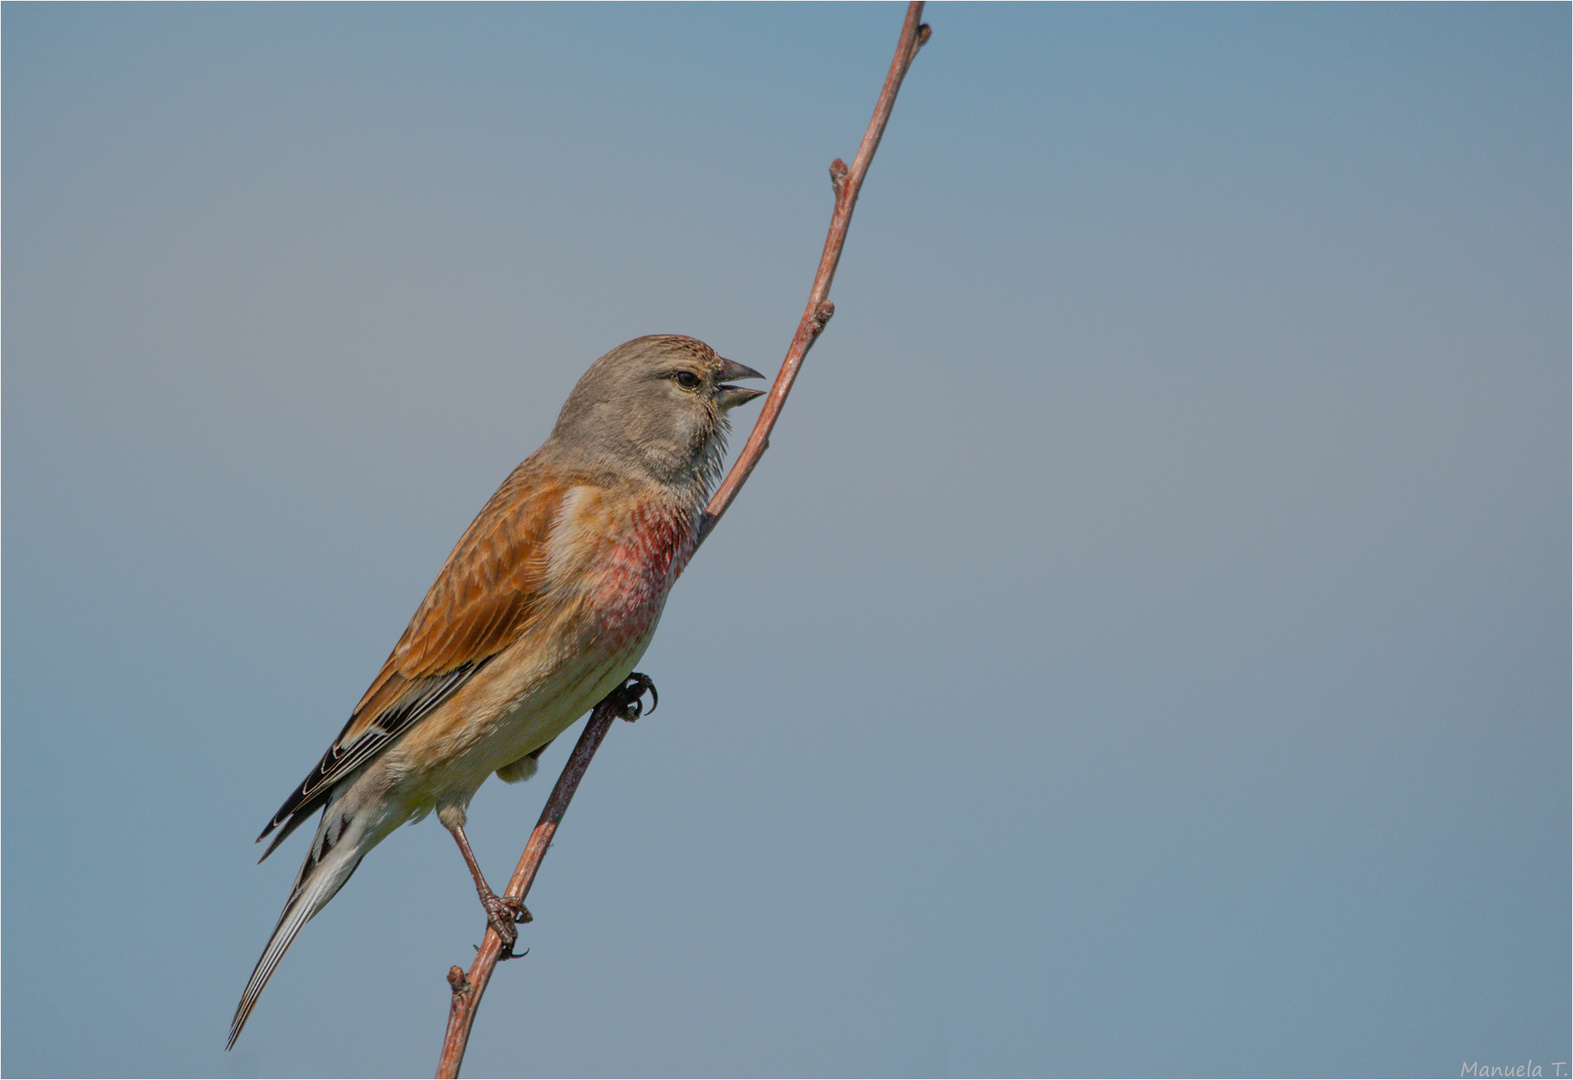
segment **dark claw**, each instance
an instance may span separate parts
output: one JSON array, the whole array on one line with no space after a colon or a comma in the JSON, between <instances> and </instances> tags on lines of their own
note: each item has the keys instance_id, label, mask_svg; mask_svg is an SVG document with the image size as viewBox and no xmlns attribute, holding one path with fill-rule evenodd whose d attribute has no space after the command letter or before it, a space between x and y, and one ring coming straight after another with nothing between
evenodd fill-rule
<instances>
[{"instance_id":1,"label":"dark claw","mask_svg":"<svg viewBox=\"0 0 1573 1080\"><path fill-rule=\"evenodd\" d=\"M514 943L505 942L501 945L497 958L498 962L524 957L529 953L528 949L518 953L513 952ZM471 945L474 951L479 953L481 946ZM466 979L463 989L467 991L470 987ZM454 992L460 992L457 988Z\"/></svg>"},{"instance_id":2,"label":"dark claw","mask_svg":"<svg viewBox=\"0 0 1573 1080\"><path fill-rule=\"evenodd\" d=\"M658 705L658 694L653 680L648 676L639 672L633 672L614 693L617 698L618 714L623 719L632 722L646 714L641 701L643 696L647 691L653 700L648 711L653 714Z\"/></svg>"}]
</instances>

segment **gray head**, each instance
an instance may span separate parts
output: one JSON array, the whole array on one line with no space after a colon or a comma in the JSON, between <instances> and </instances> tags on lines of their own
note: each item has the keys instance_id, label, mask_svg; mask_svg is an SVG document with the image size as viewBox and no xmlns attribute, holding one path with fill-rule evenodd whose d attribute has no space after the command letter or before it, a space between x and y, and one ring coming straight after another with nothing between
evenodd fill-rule
<instances>
[{"instance_id":1,"label":"gray head","mask_svg":"<svg viewBox=\"0 0 1573 1080\"><path fill-rule=\"evenodd\" d=\"M567 465L592 471L638 476L665 484L690 485L706 490L718 476L728 425L727 411L764 393L760 390L728 385L730 379L763 377L756 370L718 356L709 346L693 338L675 335L652 335L631 340L596 360L571 392L545 447Z\"/></svg>"}]
</instances>

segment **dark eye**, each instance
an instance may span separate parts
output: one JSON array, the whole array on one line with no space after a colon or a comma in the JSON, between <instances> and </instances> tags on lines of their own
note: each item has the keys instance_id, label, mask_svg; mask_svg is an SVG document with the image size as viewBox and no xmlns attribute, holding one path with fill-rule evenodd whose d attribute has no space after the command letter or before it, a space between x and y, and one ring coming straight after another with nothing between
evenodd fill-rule
<instances>
[{"instance_id":1,"label":"dark eye","mask_svg":"<svg viewBox=\"0 0 1573 1080\"><path fill-rule=\"evenodd\" d=\"M699 377L690 371L684 370L679 370L672 375L678 385L686 390L691 390L695 389L699 386L701 381Z\"/></svg>"}]
</instances>

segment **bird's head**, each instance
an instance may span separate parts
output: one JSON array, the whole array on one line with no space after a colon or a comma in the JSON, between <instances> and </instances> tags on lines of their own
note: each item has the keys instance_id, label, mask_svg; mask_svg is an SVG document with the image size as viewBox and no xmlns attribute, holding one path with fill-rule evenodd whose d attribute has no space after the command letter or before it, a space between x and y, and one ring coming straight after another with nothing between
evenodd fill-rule
<instances>
[{"instance_id":1,"label":"bird's head","mask_svg":"<svg viewBox=\"0 0 1573 1080\"><path fill-rule=\"evenodd\" d=\"M595 361L570 393L547 445L579 467L640 476L665 484L692 485L708 490L719 474L730 409L761 395L765 391L732 385L730 380L763 377L758 371L722 357L698 339L676 335L651 335L626 342Z\"/></svg>"}]
</instances>

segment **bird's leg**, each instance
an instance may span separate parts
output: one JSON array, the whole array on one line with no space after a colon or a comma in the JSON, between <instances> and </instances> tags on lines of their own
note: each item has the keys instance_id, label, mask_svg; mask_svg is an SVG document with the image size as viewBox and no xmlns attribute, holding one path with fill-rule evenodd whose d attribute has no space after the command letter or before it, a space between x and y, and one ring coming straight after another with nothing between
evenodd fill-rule
<instances>
[{"instance_id":1,"label":"bird's leg","mask_svg":"<svg viewBox=\"0 0 1573 1080\"><path fill-rule=\"evenodd\" d=\"M533 920L521 897L497 896L486 882L465 834L462 823L449 828L457 843L474 880L479 897L487 913L489 924L503 942L505 956L510 954L518 936L513 924L529 922Z\"/></svg>"},{"instance_id":2,"label":"bird's leg","mask_svg":"<svg viewBox=\"0 0 1573 1080\"><path fill-rule=\"evenodd\" d=\"M642 697L647 692L651 695L652 701L649 712L653 713L658 705L658 694L653 680L648 676L639 672L632 672L623 683L609 695L617 707L617 714L623 719L631 722L640 718L645 712L642 703Z\"/></svg>"},{"instance_id":3,"label":"bird's leg","mask_svg":"<svg viewBox=\"0 0 1573 1080\"><path fill-rule=\"evenodd\" d=\"M489 924L503 942L503 956L509 956L518 936L513 924L533 921L533 917L526 908L522 897L497 896L486 881L460 822L450 824L444 821L459 847L474 881L480 899L487 913ZM643 673L634 672L608 696L620 717L629 721L638 720L645 712L641 698L648 692L652 699L649 711L653 712L658 704L658 696L653 680Z\"/></svg>"}]
</instances>

